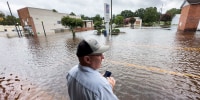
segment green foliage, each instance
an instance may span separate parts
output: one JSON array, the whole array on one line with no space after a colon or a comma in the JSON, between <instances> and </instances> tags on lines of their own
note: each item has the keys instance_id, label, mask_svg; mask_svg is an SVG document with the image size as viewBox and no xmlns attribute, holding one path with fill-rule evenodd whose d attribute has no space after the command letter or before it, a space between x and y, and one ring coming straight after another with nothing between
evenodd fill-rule
<instances>
[{"instance_id":1,"label":"green foliage","mask_svg":"<svg viewBox=\"0 0 200 100\"><path fill-rule=\"evenodd\" d=\"M1 23L3 25L15 25L17 22L17 21L16 17L8 15L8 16L5 17ZM18 23L19 23L20 22L18 22Z\"/></svg>"},{"instance_id":2,"label":"green foliage","mask_svg":"<svg viewBox=\"0 0 200 100\"><path fill-rule=\"evenodd\" d=\"M123 25L124 17L123 16L119 16L119 15L115 17L114 23L119 26Z\"/></svg>"},{"instance_id":3,"label":"green foliage","mask_svg":"<svg viewBox=\"0 0 200 100\"><path fill-rule=\"evenodd\" d=\"M91 20L91 18L87 16L83 15L81 15L81 19L86 20Z\"/></svg>"},{"instance_id":4,"label":"green foliage","mask_svg":"<svg viewBox=\"0 0 200 100\"><path fill-rule=\"evenodd\" d=\"M96 21L94 24L94 28L98 30L99 29L101 29L102 23L102 21Z\"/></svg>"},{"instance_id":5,"label":"green foliage","mask_svg":"<svg viewBox=\"0 0 200 100\"><path fill-rule=\"evenodd\" d=\"M94 23L98 21L102 22L102 19L100 15L98 13L96 16L92 18Z\"/></svg>"},{"instance_id":6,"label":"green foliage","mask_svg":"<svg viewBox=\"0 0 200 100\"><path fill-rule=\"evenodd\" d=\"M76 16L76 14L72 12L68 15Z\"/></svg>"},{"instance_id":7,"label":"green foliage","mask_svg":"<svg viewBox=\"0 0 200 100\"><path fill-rule=\"evenodd\" d=\"M101 30L99 28L97 31L97 35L101 35Z\"/></svg>"},{"instance_id":8,"label":"green foliage","mask_svg":"<svg viewBox=\"0 0 200 100\"><path fill-rule=\"evenodd\" d=\"M129 22L131 23L131 27L134 28L134 24L136 20L134 17L131 17Z\"/></svg>"},{"instance_id":9,"label":"green foliage","mask_svg":"<svg viewBox=\"0 0 200 100\"><path fill-rule=\"evenodd\" d=\"M150 22L151 23L142 23L143 26L152 26L154 24Z\"/></svg>"},{"instance_id":10,"label":"green foliage","mask_svg":"<svg viewBox=\"0 0 200 100\"><path fill-rule=\"evenodd\" d=\"M62 18L61 21L62 25L67 26L70 28L73 34L73 37L75 37L75 35L74 28L79 27L77 26L82 27L83 27L83 23L82 19L71 18L68 16L66 16Z\"/></svg>"},{"instance_id":11,"label":"green foliage","mask_svg":"<svg viewBox=\"0 0 200 100\"><path fill-rule=\"evenodd\" d=\"M145 9L143 21L146 23L152 23L158 21L159 17L159 13L157 12L157 8L155 7L150 7Z\"/></svg>"},{"instance_id":12,"label":"green foliage","mask_svg":"<svg viewBox=\"0 0 200 100\"><path fill-rule=\"evenodd\" d=\"M118 29L114 29L113 28L112 33L120 33L120 30Z\"/></svg>"},{"instance_id":13,"label":"green foliage","mask_svg":"<svg viewBox=\"0 0 200 100\"><path fill-rule=\"evenodd\" d=\"M5 16L5 14L1 12L0 13L0 18L4 18Z\"/></svg>"},{"instance_id":14,"label":"green foliage","mask_svg":"<svg viewBox=\"0 0 200 100\"><path fill-rule=\"evenodd\" d=\"M57 12L57 10L53 9L52 10L53 12Z\"/></svg>"},{"instance_id":15,"label":"green foliage","mask_svg":"<svg viewBox=\"0 0 200 100\"><path fill-rule=\"evenodd\" d=\"M16 24L17 22L20 26L21 24L20 19L18 18L16 18Z\"/></svg>"},{"instance_id":16,"label":"green foliage","mask_svg":"<svg viewBox=\"0 0 200 100\"><path fill-rule=\"evenodd\" d=\"M103 29L102 32L103 33L107 30Z\"/></svg>"},{"instance_id":17,"label":"green foliage","mask_svg":"<svg viewBox=\"0 0 200 100\"><path fill-rule=\"evenodd\" d=\"M172 20L172 16L169 14L164 14L162 15L160 20L166 22L167 21L171 21Z\"/></svg>"},{"instance_id":18,"label":"green foliage","mask_svg":"<svg viewBox=\"0 0 200 100\"><path fill-rule=\"evenodd\" d=\"M4 13L0 12L0 25L15 25L16 23L20 24L20 22L19 18L17 18L13 16L7 15L6 17Z\"/></svg>"},{"instance_id":19,"label":"green foliage","mask_svg":"<svg viewBox=\"0 0 200 100\"><path fill-rule=\"evenodd\" d=\"M135 16L137 16L141 18L142 19L144 19L145 9L143 8L141 8L135 11Z\"/></svg>"},{"instance_id":20,"label":"green foliage","mask_svg":"<svg viewBox=\"0 0 200 100\"><path fill-rule=\"evenodd\" d=\"M131 17L129 22L132 24L134 24L136 20L134 17Z\"/></svg>"},{"instance_id":21,"label":"green foliage","mask_svg":"<svg viewBox=\"0 0 200 100\"><path fill-rule=\"evenodd\" d=\"M113 24L116 17L116 15L113 15L112 20L112 22Z\"/></svg>"},{"instance_id":22,"label":"green foliage","mask_svg":"<svg viewBox=\"0 0 200 100\"><path fill-rule=\"evenodd\" d=\"M134 13L130 10L125 10L121 12L121 16L123 16L123 18L127 18L135 16L134 15Z\"/></svg>"},{"instance_id":23,"label":"green foliage","mask_svg":"<svg viewBox=\"0 0 200 100\"><path fill-rule=\"evenodd\" d=\"M81 19L71 18L68 16L64 17L61 19L61 21L62 25L70 27L70 29L71 29L75 28L79 26L82 27L83 25L83 21Z\"/></svg>"},{"instance_id":24,"label":"green foliage","mask_svg":"<svg viewBox=\"0 0 200 100\"><path fill-rule=\"evenodd\" d=\"M4 13L0 11L0 25L14 25L18 23L19 26L20 24L20 19L13 16L7 15L6 17Z\"/></svg>"},{"instance_id":25,"label":"green foliage","mask_svg":"<svg viewBox=\"0 0 200 100\"><path fill-rule=\"evenodd\" d=\"M181 10L180 9L172 8L173 9L167 10L166 14L168 14L172 16L172 19L176 14L180 14L181 12Z\"/></svg>"}]
</instances>

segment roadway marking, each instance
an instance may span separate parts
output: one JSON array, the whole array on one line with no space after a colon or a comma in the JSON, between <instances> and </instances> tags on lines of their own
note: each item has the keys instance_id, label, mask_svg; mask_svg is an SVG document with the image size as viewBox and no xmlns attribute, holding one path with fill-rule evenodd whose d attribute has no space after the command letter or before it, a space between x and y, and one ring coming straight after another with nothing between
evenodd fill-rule
<instances>
[{"instance_id":1,"label":"roadway marking","mask_svg":"<svg viewBox=\"0 0 200 100\"><path fill-rule=\"evenodd\" d=\"M132 64L123 62L116 61L108 60L105 59L105 61L111 63L119 65L121 65L129 67L133 67L139 69L143 69L149 71L160 73L165 74L163 73L174 75L186 77L190 77L199 78L200 80L200 76L198 75L191 74L187 73L183 73L177 72L172 71L159 68L153 67L141 66L136 64Z\"/></svg>"}]
</instances>

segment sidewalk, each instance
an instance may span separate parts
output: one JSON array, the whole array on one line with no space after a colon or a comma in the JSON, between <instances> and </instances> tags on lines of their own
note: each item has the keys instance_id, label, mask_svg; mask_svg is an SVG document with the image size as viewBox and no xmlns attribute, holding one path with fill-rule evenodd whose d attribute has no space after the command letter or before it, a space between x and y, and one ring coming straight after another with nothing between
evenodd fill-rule
<instances>
[{"instance_id":1,"label":"sidewalk","mask_svg":"<svg viewBox=\"0 0 200 100\"><path fill-rule=\"evenodd\" d=\"M6 38L18 37L18 33L16 32L0 32L0 37L8 37Z\"/></svg>"}]
</instances>

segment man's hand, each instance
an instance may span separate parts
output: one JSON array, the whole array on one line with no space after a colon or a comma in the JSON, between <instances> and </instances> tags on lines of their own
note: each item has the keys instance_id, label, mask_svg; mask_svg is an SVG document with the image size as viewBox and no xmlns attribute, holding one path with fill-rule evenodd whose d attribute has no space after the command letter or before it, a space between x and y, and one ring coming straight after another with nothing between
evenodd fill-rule
<instances>
[{"instance_id":1,"label":"man's hand","mask_svg":"<svg viewBox=\"0 0 200 100\"><path fill-rule=\"evenodd\" d=\"M108 82L111 84L112 88L113 90L116 82L114 78L112 77L107 77Z\"/></svg>"}]
</instances>

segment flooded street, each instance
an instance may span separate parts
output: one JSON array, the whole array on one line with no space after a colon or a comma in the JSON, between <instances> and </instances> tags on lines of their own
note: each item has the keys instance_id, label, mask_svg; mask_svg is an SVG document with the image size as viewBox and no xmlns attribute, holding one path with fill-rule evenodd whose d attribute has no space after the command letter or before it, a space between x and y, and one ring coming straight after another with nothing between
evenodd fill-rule
<instances>
[{"instance_id":1,"label":"flooded street","mask_svg":"<svg viewBox=\"0 0 200 100\"><path fill-rule=\"evenodd\" d=\"M122 28L121 31L126 32L111 37L109 41L102 35L97 35L92 32L94 31L77 32L74 40L71 33L61 33L54 35L50 35L46 37L40 37L36 38L32 37L14 38L8 38L0 37L0 100L11 100L15 99L22 100L69 100L67 94L66 77L67 73L74 65L78 64L78 60L76 56L76 48L80 40L86 37L91 37L96 39L102 43L110 45L110 49L104 54L105 58L103 62L102 67L99 71L103 73L107 70L111 71L116 80L116 86L114 91L120 100L200 100L200 32L192 33L177 33L175 28L171 30L157 29L138 29Z\"/></svg>"}]
</instances>

